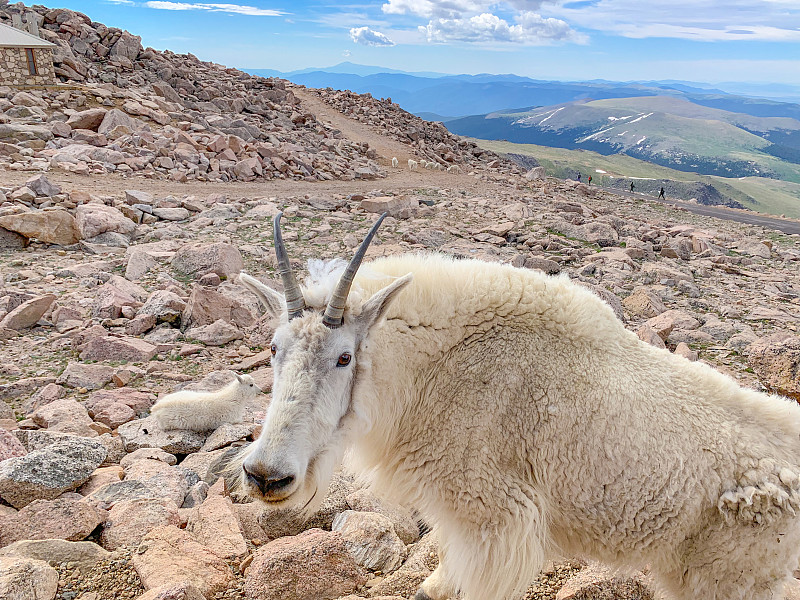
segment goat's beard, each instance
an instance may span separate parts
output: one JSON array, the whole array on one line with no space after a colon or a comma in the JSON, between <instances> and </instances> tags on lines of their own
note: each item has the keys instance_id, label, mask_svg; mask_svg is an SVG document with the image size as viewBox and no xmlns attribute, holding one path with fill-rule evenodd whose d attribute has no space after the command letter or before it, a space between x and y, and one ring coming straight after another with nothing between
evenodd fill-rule
<instances>
[{"instance_id":1,"label":"goat's beard","mask_svg":"<svg viewBox=\"0 0 800 600\"><path fill-rule=\"evenodd\" d=\"M302 483L290 496L278 501L268 501L244 478L243 464L251 452L255 451L255 443L249 445L241 450L227 465L223 474L228 492L238 502L249 502L254 500L261 503L270 510L294 510L307 519L319 509L327 494L334 472L341 463L345 449L341 439L335 439L311 458L305 471Z\"/></svg>"},{"instance_id":2,"label":"goat's beard","mask_svg":"<svg viewBox=\"0 0 800 600\"><path fill-rule=\"evenodd\" d=\"M342 463L344 455L349 448L354 437L362 434L368 427L366 419L356 411L349 410L340 422L340 426L334 430L326 445L316 452L309 461L304 474L302 485L288 497L280 501L272 502L266 501L244 478L243 463L256 448L255 442L242 449L228 464L223 473L228 491L233 498L241 502L259 501L269 509L274 510L288 509L297 511L305 518L310 518L320 507L327 496L329 487L335 471Z\"/></svg>"},{"instance_id":3,"label":"goat's beard","mask_svg":"<svg viewBox=\"0 0 800 600\"><path fill-rule=\"evenodd\" d=\"M336 429L325 447L316 453L309 462L302 487L288 499L293 501L293 506L306 518L310 518L320 507L327 496L329 487L334 474L337 469L342 464L343 458L350 445L350 440L354 427L359 424L358 420L345 417L342 422L342 426Z\"/></svg>"}]
</instances>

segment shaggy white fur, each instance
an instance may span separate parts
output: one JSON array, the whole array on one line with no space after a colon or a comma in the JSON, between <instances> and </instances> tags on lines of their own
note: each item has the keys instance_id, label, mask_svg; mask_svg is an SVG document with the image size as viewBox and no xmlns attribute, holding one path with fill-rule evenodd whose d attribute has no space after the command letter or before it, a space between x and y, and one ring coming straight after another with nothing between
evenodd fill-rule
<instances>
[{"instance_id":1,"label":"shaggy white fur","mask_svg":"<svg viewBox=\"0 0 800 600\"><path fill-rule=\"evenodd\" d=\"M254 399L261 391L251 376L235 374L236 378L221 389L213 391L203 391L181 390L165 396L158 400L151 410L151 414L155 416L161 427L166 430L177 429L198 431L199 432L213 430L225 423L241 423L244 405L248 401Z\"/></svg>"},{"instance_id":2,"label":"shaggy white fur","mask_svg":"<svg viewBox=\"0 0 800 600\"><path fill-rule=\"evenodd\" d=\"M376 491L414 505L439 531L441 564L421 588L431 599L441 600L460 590L466 600L508 600L521 592L550 557L580 555L622 567L650 566L662 592L674 600L771 600L779 598L800 552L800 407L786 399L745 389L713 369L643 343L616 318L610 307L588 290L563 277L472 260L458 261L438 255L406 255L379 259L366 265L373 276L357 278L342 328L328 329L316 309L280 326L276 332L275 389L261 439L248 449L250 468L292 469L296 480L282 503L315 506L343 450L350 447L352 468L368 476ZM306 296L310 308L322 308L325 294L317 291ZM336 365L343 351L353 355L346 369ZM293 437L280 436L290 422Z\"/></svg>"},{"instance_id":3,"label":"shaggy white fur","mask_svg":"<svg viewBox=\"0 0 800 600\"><path fill-rule=\"evenodd\" d=\"M408 162L409 170L414 171L418 170L418 162L412 159L409 159Z\"/></svg>"},{"instance_id":4,"label":"shaggy white fur","mask_svg":"<svg viewBox=\"0 0 800 600\"><path fill-rule=\"evenodd\" d=\"M397 168L399 164L399 162L397 158L395 157L393 157L391 163L393 168Z\"/></svg>"}]
</instances>

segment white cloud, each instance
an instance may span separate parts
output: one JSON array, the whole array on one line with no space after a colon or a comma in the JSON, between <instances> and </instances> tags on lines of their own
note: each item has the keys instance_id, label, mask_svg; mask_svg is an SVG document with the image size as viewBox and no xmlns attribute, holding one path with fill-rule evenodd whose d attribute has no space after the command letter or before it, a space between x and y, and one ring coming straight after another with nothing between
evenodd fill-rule
<instances>
[{"instance_id":1,"label":"white cloud","mask_svg":"<svg viewBox=\"0 0 800 600\"><path fill-rule=\"evenodd\" d=\"M439 43L457 42L487 44L541 45L559 41L585 42L586 36L573 30L566 21L554 18L545 18L536 12L547 0L385 0L381 10L387 14L399 14L420 17L428 20L428 24L417 28L428 42Z\"/></svg>"},{"instance_id":2,"label":"white cloud","mask_svg":"<svg viewBox=\"0 0 800 600\"><path fill-rule=\"evenodd\" d=\"M679 38L700 41L743 41L754 40L763 41L800 41L800 30L785 29L773 27L744 25L740 26L708 27L698 27L675 25L653 24L646 24L642 26L620 26L618 32L627 37L634 38L645 38L658 37Z\"/></svg>"},{"instance_id":3,"label":"white cloud","mask_svg":"<svg viewBox=\"0 0 800 600\"><path fill-rule=\"evenodd\" d=\"M221 12L251 16L280 16L288 13L271 9L261 9L253 6L232 4L216 3L193 3L166 1L149 1L144 4L150 8L164 10L181 11L196 10L214 12Z\"/></svg>"},{"instance_id":4,"label":"white cloud","mask_svg":"<svg viewBox=\"0 0 800 600\"><path fill-rule=\"evenodd\" d=\"M343 28L350 29L353 23L357 23L374 28L386 29L391 25L387 19L373 18L374 14L365 11L349 10L343 10L332 12L322 12L314 15L310 20L333 28L339 29Z\"/></svg>"},{"instance_id":5,"label":"white cloud","mask_svg":"<svg viewBox=\"0 0 800 600\"><path fill-rule=\"evenodd\" d=\"M580 42L584 41L583 36L575 31L564 21L552 18L544 18L533 12L527 11L519 14L515 19L516 23L512 25L505 20L491 13L484 13L468 18L446 19L432 19L427 26L420 26L419 30L426 34L428 41L442 43L451 41L481 43L510 43L528 45L541 45L557 41L571 40Z\"/></svg>"},{"instance_id":6,"label":"white cloud","mask_svg":"<svg viewBox=\"0 0 800 600\"><path fill-rule=\"evenodd\" d=\"M529 11L538 9L545 0L506 0L502 1L494 0L388 0L381 8L386 14L408 14L420 16L426 18L444 18L453 19L464 18L470 15L485 13L494 7L504 7L518 11Z\"/></svg>"},{"instance_id":7,"label":"white cloud","mask_svg":"<svg viewBox=\"0 0 800 600\"><path fill-rule=\"evenodd\" d=\"M591 30L634 38L676 38L701 41L755 40L760 41L790 42L800 40L800 2L796 0L727 0L722 4L708 0L384 0L381 9L385 15L405 15L430 21L423 31L430 41L462 40L475 41L491 39L529 43L535 39L585 39L585 35L566 35L560 23L569 24L570 29ZM529 13L541 18L542 24L530 22ZM545 24L548 19L539 17L542 12L557 22ZM495 15L500 22L489 19L484 15ZM512 31L518 24L524 31ZM526 19L528 26L521 22Z\"/></svg>"},{"instance_id":8,"label":"white cloud","mask_svg":"<svg viewBox=\"0 0 800 600\"><path fill-rule=\"evenodd\" d=\"M380 8L387 14L410 14L428 18L438 17L443 18L455 18L466 13L473 13L482 11L486 3L479 0L390 0Z\"/></svg>"},{"instance_id":9,"label":"white cloud","mask_svg":"<svg viewBox=\"0 0 800 600\"><path fill-rule=\"evenodd\" d=\"M378 47L394 46L395 44L392 40L382 33L371 29L365 26L363 27L355 28L351 28L349 33L353 42L369 46Z\"/></svg>"},{"instance_id":10,"label":"white cloud","mask_svg":"<svg viewBox=\"0 0 800 600\"><path fill-rule=\"evenodd\" d=\"M753 40L762 41L800 41L800 4L795 0L728 0L723 7L714 2L689 0L589 0L563 3L552 7L551 11L554 15L585 28L635 38L663 37L705 41Z\"/></svg>"},{"instance_id":11,"label":"white cloud","mask_svg":"<svg viewBox=\"0 0 800 600\"><path fill-rule=\"evenodd\" d=\"M122 5L135 5L135 2L132 0L105 0L106 4L107 3Z\"/></svg>"}]
</instances>

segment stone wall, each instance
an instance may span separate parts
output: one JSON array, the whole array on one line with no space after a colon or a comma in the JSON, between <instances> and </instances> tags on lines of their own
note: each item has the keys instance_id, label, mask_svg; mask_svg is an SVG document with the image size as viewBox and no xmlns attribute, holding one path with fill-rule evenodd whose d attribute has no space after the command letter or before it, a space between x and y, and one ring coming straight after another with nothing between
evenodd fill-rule
<instances>
[{"instance_id":1,"label":"stone wall","mask_svg":"<svg viewBox=\"0 0 800 600\"><path fill-rule=\"evenodd\" d=\"M56 85L53 63L53 51L49 48L33 48L38 75L33 76L28 74L28 70L25 49L20 47L6 48L0 48L0 85Z\"/></svg>"}]
</instances>

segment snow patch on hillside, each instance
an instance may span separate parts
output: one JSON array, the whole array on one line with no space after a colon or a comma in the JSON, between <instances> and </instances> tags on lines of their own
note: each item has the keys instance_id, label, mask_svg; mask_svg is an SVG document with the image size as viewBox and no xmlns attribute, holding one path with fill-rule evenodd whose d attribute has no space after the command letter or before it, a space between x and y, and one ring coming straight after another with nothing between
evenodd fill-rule
<instances>
[{"instance_id":1,"label":"snow patch on hillside","mask_svg":"<svg viewBox=\"0 0 800 600\"><path fill-rule=\"evenodd\" d=\"M650 113L643 115L632 121L630 121L631 124L642 120L654 114L652 111L651 113Z\"/></svg>"},{"instance_id":2,"label":"snow patch on hillside","mask_svg":"<svg viewBox=\"0 0 800 600\"><path fill-rule=\"evenodd\" d=\"M539 122L539 126L540 125L555 115L560 111L564 109L564 107L560 107L554 111L548 116Z\"/></svg>"}]
</instances>

